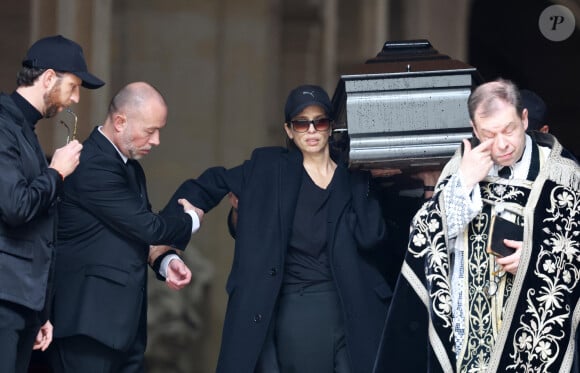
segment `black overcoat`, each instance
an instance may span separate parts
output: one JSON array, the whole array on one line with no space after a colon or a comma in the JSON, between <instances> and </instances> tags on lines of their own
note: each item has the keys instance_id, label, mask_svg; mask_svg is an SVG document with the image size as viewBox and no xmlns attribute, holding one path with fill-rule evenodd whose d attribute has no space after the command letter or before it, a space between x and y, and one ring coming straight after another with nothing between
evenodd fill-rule
<instances>
[{"instance_id":1,"label":"black overcoat","mask_svg":"<svg viewBox=\"0 0 580 373\"><path fill-rule=\"evenodd\" d=\"M177 198L184 198L206 211L216 206L230 190L239 197L238 218L234 258L226 289L229 295L217 372L228 373L253 373L271 321L282 283L285 255L289 240L303 171L302 156L299 151L282 148L261 148L254 151L251 159L239 166L228 170L218 167L207 169L198 179L185 181L176 192L166 209L178 209ZM329 204L328 233L329 260L342 307L347 345L353 372L366 373L371 371L391 295L391 291L380 272L375 268L374 251L385 236L385 228L377 200L372 197L367 173L352 172L339 165L336 172Z\"/></svg>"},{"instance_id":2,"label":"black overcoat","mask_svg":"<svg viewBox=\"0 0 580 373\"><path fill-rule=\"evenodd\" d=\"M62 179L55 169L49 167L32 128L32 123L28 123L20 110L8 95L0 94L0 171L2 175L0 185L0 300L12 302L37 311L45 309L50 289L51 274L53 270L54 244L56 237L57 197L62 187ZM48 316L45 311L42 315L43 323Z\"/></svg>"}]
</instances>

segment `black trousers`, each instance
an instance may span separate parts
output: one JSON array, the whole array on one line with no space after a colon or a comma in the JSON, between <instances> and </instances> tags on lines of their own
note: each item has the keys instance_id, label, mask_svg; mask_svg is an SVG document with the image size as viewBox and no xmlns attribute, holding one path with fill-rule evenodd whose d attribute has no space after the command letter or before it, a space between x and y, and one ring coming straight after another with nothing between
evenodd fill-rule
<instances>
[{"instance_id":1,"label":"black trousers","mask_svg":"<svg viewBox=\"0 0 580 373\"><path fill-rule=\"evenodd\" d=\"M124 351L111 348L104 344L88 336L82 335L76 335L68 337L54 339L49 350L49 360L54 373L145 373L144 356L147 340L146 317L146 303L144 302L142 311L139 317L139 326L137 334L134 341L128 350Z\"/></svg>"},{"instance_id":2,"label":"black trousers","mask_svg":"<svg viewBox=\"0 0 580 373\"><path fill-rule=\"evenodd\" d=\"M0 372L27 373L34 342L40 328L40 321L38 312L17 304L0 300Z\"/></svg>"},{"instance_id":3,"label":"black trousers","mask_svg":"<svg viewBox=\"0 0 580 373\"><path fill-rule=\"evenodd\" d=\"M129 351L121 351L113 349L88 336L79 335L70 337L54 339L49 352L51 367L55 373L142 373L145 371L144 366L144 359L145 343L139 342L134 345Z\"/></svg>"},{"instance_id":4,"label":"black trousers","mask_svg":"<svg viewBox=\"0 0 580 373\"><path fill-rule=\"evenodd\" d=\"M300 290L288 292L283 291L278 301L278 307L269 339L265 343L256 372L309 373L349 373L351 369L347 349L340 302L332 282L311 286Z\"/></svg>"}]
</instances>

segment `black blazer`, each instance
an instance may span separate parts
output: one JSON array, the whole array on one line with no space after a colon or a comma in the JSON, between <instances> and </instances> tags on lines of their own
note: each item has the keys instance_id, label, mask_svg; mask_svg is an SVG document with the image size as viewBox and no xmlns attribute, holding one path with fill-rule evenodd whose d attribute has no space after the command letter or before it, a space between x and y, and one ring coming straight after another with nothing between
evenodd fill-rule
<instances>
[{"instance_id":1,"label":"black blazer","mask_svg":"<svg viewBox=\"0 0 580 373\"><path fill-rule=\"evenodd\" d=\"M207 211L214 207L231 190L239 197L238 218L233 266L227 284L228 300L217 372L228 373L253 373L273 315L282 281L285 255L293 223L295 207L303 173L302 156L299 151L289 151L283 148L262 148L254 151L252 158L240 166L227 170L220 167L207 169L198 179L189 180L182 184L165 209L176 210L176 199L183 197L188 198L193 204ZM375 266L373 249L384 238L385 230L378 202L370 195L368 175L360 172L351 172L340 165L336 171L329 207L329 259L337 290L340 296L346 331L346 341L353 373L369 373L372 369L391 293L385 280Z\"/></svg>"},{"instance_id":2,"label":"black blazer","mask_svg":"<svg viewBox=\"0 0 580 373\"><path fill-rule=\"evenodd\" d=\"M48 167L46 160L30 124L25 119L22 113L9 96L0 94L0 185L0 299L16 303L37 311L41 310L45 307L53 263L55 234L57 211L57 195L62 186L62 180L57 171Z\"/></svg>"},{"instance_id":3,"label":"black blazer","mask_svg":"<svg viewBox=\"0 0 580 373\"><path fill-rule=\"evenodd\" d=\"M191 218L181 210L169 217L153 213L147 197L143 171L137 162L137 181L130 173L127 166L109 140L95 128L85 143L81 155L80 164L72 175L65 179L63 200L59 207L58 241L57 250L53 323L55 338L81 334L92 337L112 348L122 350L130 347L139 328L146 327L138 321L145 316L146 300L147 259L150 244L165 244L184 249L191 236Z\"/></svg>"}]
</instances>

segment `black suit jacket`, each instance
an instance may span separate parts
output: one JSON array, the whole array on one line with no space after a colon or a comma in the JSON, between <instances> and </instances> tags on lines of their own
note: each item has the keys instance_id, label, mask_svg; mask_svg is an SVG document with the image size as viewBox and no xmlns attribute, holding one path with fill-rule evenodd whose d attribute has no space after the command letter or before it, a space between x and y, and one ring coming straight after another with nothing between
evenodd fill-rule
<instances>
[{"instance_id":1,"label":"black suit jacket","mask_svg":"<svg viewBox=\"0 0 580 373\"><path fill-rule=\"evenodd\" d=\"M22 113L9 96L2 94L0 98L0 182L0 300L10 301L38 311L45 307L53 263L56 220L57 216L57 196L63 182L57 171L48 167L46 160L31 126L25 119Z\"/></svg>"},{"instance_id":2,"label":"black suit jacket","mask_svg":"<svg viewBox=\"0 0 580 373\"><path fill-rule=\"evenodd\" d=\"M132 175L111 142L95 128L84 144L78 168L65 181L63 200L59 208L58 240L57 251L53 324L56 338L77 335L87 335L114 349L125 350L131 346L139 329L145 327L144 323L138 324L145 319L147 266L149 244L165 244L184 249L191 236L191 217L181 211L172 216L163 216L152 212L146 193L144 173L136 161L138 181Z\"/></svg>"},{"instance_id":3,"label":"black suit jacket","mask_svg":"<svg viewBox=\"0 0 580 373\"><path fill-rule=\"evenodd\" d=\"M254 151L252 158L240 166L228 170L218 167L208 169L199 178L183 182L166 209L175 209L177 198L187 198L195 205L207 211L215 207L230 190L239 197L234 260L227 284L229 298L224 324L221 349L217 369L218 373L253 373L268 332L268 327L273 317L284 273L284 260L290 236L303 173L302 157L300 151L288 151L282 148L261 148ZM338 166L329 203L328 237L329 259L337 291L340 297L346 332L346 341L353 373L369 373L372 369L391 293L390 288L375 266L376 246L385 238L385 229L378 202L372 195L367 174L360 172L351 172L342 166Z\"/></svg>"}]
</instances>

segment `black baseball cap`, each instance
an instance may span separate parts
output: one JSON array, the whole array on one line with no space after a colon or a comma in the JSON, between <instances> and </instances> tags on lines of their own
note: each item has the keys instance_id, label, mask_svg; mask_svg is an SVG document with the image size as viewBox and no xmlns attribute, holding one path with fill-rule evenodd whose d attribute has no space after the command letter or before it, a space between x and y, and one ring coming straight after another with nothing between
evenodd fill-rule
<instances>
[{"instance_id":1,"label":"black baseball cap","mask_svg":"<svg viewBox=\"0 0 580 373\"><path fill-rule=\"evenodd\" d=\"M75 42L66 38L61 35L57 35L43 38L37 41L30 47L21 65L27 67L41 69L52 69L59 72L65 72L74 74L82 80L82 86L89 89L95 89L105 85L103 81L88 72L82 48Z\"/></svg>"},{"instance_id":2,"label":"black baseball cap","mask_svg":"<svg viewBox=\"0 0 580 373\"><path fill-rule=\"evenodd\" d=\"M324 89L316 85L302 85L295 88L289 93L285 106L285 120L288 124L291 119L302 111L305 107L312 105L317 105L323 108L327 114L332 118L332 107L331 102L327 93Z\"/></svg>"}]
</instances>

